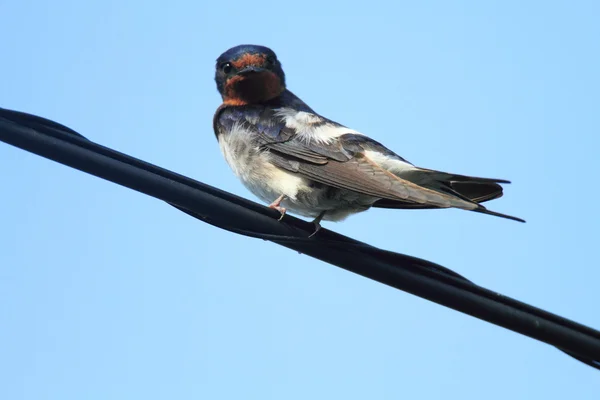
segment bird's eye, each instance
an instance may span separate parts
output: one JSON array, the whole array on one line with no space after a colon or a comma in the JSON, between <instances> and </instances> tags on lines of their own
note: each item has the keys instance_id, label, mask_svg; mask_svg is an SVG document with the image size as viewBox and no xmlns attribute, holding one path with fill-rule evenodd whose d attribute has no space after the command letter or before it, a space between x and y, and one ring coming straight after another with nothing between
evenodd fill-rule
<instances>
[{"instance_id":1,"label":"bird's eye","mask_svg":"<svg viewBox=\"0 0 600 400\"><path fill-rule=\"evenodd\" d=\"M228 62L221 65L221 67L222 71L226 74L228 74L232 71L233 67L232 67L231 63Z\"/></svg>"},{"instance_id":2,"label":"bird's eye","mask_svg":"<svg viewBox=\"0 0 600 400\"><path fill-rule=\"evenodd\" d=\"M274 65L275 63L275 58L272 56L268 56L266 60L269 65Z\"/></svg>"}]
</instances>

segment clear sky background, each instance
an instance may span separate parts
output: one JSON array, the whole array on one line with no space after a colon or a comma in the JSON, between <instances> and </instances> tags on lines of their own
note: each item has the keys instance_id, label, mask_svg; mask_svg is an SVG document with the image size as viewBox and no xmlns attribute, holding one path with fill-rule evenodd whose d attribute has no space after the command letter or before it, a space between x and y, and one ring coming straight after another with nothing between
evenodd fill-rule
<instances>
[{"instance_id":1,"label":"clear sky background","mask_svg":"<svg viewBox=\"0 0 600 400\"><path fill-rule=\"evenodd\" d=\"M598 255L600 135L600 3L592 1L341 2L65 1L0 0L0 106L40 115L68 125L94 141L253 200L224 162L212 131L211 118L220 101L213 80L214 61L226 48L246 42L271 46L282 61L290 89L323 115L374 137L418 165L452 172L513 180L502 199L489 203L492 209L526 218L527 224L456 210L430 211L373 210L327 227L377 246L438 262L485 287L600 329ZM155 199L0 143L0 399L482 399L599 399L600 373L546 345L269 243L234 235L201 223Z\"/></svg>"}]
</instances>

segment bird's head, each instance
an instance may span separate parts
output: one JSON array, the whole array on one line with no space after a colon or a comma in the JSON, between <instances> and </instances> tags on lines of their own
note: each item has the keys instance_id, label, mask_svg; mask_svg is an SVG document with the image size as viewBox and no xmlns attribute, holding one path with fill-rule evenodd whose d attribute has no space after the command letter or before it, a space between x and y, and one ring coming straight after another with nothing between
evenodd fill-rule
<instances>
[{"instance_id":1,"label":"bird's head","mask_svg":"<svg viewBox=\"0 0 600 400\"><path fill-rule=\"evenodd\" d=\"M285 90L285 77L281 65L273 51L267 47L256 45L239 45L226 51L217 59L215 77L217 88L222 97L225 104L232 105L242 105L262 103L278 96Z\"/></svg>"}]
</instances>

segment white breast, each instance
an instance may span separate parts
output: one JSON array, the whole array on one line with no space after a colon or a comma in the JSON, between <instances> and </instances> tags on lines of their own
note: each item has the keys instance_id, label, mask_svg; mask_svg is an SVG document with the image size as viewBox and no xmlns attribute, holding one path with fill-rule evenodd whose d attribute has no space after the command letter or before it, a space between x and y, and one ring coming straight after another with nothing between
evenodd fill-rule
<instances>
[{"instance_id":1,"label":"white breast","mask_svg":"<svg viewBox=\"0 0 600 400\"><path fill-rule=\"evenodd\" d=\"M219 135L219 144L225 159L237 177L241 180L245 187L262 200L269 204L283 194L293 201L297 198L300 191L310 190L307 181L303 178L274 166L269 160L269 152L258 148L251 140L252 134L237 124L232 127L231 131L225 134Z\"/></svg>"}]
</instances>

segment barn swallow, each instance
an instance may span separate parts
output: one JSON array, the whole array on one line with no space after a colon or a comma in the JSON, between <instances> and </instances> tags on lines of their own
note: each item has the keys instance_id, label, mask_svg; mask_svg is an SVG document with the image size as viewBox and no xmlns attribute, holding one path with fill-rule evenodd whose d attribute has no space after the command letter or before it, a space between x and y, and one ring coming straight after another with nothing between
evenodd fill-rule
<instances>
[{"instance_id":1,"label":"barn swallow","mask_svg":"<svg viewBox=\"0 0 600 400\"><path fill-rule=\"evenodd\" d=\"M404 209L457 208L525 222L521 219L489 210L479 203L502 197L501 183L511 183L505 180L472 177L417 167L378 142L359 132L319 115L286 87L285 75L280 61L271 49L257 45L239 45L226 51L217 58L215 80L223 101L214 115L213 128L225 159L235 174L252 193L281 213L281 220L287 211L312 218L318 232L321 220L340 221L353 214L367 210L372 207Z\"/></svg>"}]
</instances>

